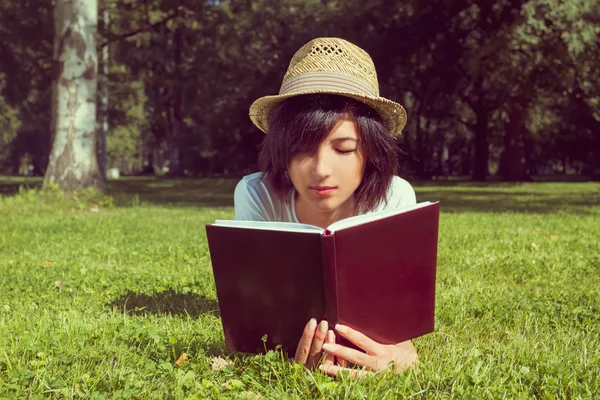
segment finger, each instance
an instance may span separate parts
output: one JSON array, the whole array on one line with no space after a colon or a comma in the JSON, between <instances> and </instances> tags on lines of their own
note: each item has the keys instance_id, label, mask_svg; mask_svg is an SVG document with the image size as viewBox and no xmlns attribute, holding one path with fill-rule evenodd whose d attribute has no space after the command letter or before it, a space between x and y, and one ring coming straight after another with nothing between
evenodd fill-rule
<instances>
[{"instance_id":1,"label":"finger","mask_svg":"<svg viewBox=\"0 0 600 400\"><path fill-rule=\"evenodd\" d=\"M325 365L325 364L319 366L319 370L320 370L324 372L331 376L336 376L340 374L342 370L346 370L346 368L343 368L339 366L333 365Z\"/></svg>"},{"instance_id":2,"label":"finger","mask_svg":"<svg viewBox=\"0 0 600 400\"><path fill-rule=\"evenodd\" d=\"M323 346L323 350L328 353L336 356L338 360L342 359L347 361L358 365L368 367L369 356L361 351L336 344L325 343Z\"/></svg>"},{"instance_id":3,"label":"finger","mask_svg":"<svg viewBox=\"0 0 600 400\"><path fill-rule=\"evenodd\" d=\"M324 365L333 365L334 363L335 356L332 354L327 353L323 362ZM326 343L335 344L335 335L332 329L327 332Z\"/></svg>"},{"instance_id":4,"label":"finger","mask_svg":"<svg viewBox=\"0 0 600 400\"><path fill-rule=\"evenodd\" d=\"M349 365L348 361L340 357L337 357L336 361L339 366L343 368L348 368L349 366Z\"/></svg>"},{"instance_id":5,"label":"finger","mask_svg":"<svg viewBox=\"0 0 600 400\"><path fill-rule=\"evenodd\" d=\"M377 353L381 349L381 345L368 337L362 333L347 326L338 324L334 327L338 333L358 347L364 350L368 353Z\"/></svg>"},{"instance_id":6,"label":"finger","mask_svg":"<svg viewBox=\"0 0 600 400\"><path fill-rule=\"evenodd\" d=\"M334 365L322 365L318 368L324 372L331 376L338 376L343 372L347 372L349 377L352 379L359 379L367 376L373 374L370 372L365 370L361 370L346 368Z\"/></svg>"},{"instance_id":7,"label":"finger","mask_svg":"<svg viewBox=\"0 0 600 400\"><path fill-rule=\"evenodd\" d=\"M297 363L299 363L303 365L306 364L315 332L316 328L316 321L313 317L306 325L297 347L294 359Z\"/></svg>"},{"instance_id":8,"label":"finger","mask_svg":"<svg viewBox=\"0 0 600 400\"><path fill-rule=\"evenodd\" d=\"M309 354L307 361L307 366L312 367L318 364L322 355L322 346L325 341L327 334L328 329L328 325L327 321L323 320L319 324L314 335L310 349Z\"/></svg>"}]
</instances>

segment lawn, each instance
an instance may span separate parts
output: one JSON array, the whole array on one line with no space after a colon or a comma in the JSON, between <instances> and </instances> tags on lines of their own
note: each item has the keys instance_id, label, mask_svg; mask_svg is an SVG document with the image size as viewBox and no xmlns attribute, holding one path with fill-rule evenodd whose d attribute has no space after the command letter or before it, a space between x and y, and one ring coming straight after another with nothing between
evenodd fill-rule
<instances>
[{"instance_id":1,"label":"lawn","mask_svg":"<svg viewBox=\"0 0 600 400\"><path fill-rule=\"evenodd\" d=\"M600 183L477 184L466 182L415 182L418 200L441 200L442 212L440 224L435 332L414 340L420 355L420 369L399 375L377 375L358 381L307 371L272 352L264 356L241 356L229 353L224 344L204 228L215 219L233 217L232 192L236 180L128 178L108 183L107 197L98 202L83 192L64 200L56 193L17 192L20 184L38 186L40 181L0 177L0 354L0 398L233 398L237 399L304 398L392 399L403 398L600 398ZM232 363L224 369L213 368L211 358L220 356Z\"/></svg>"}]
</instances>

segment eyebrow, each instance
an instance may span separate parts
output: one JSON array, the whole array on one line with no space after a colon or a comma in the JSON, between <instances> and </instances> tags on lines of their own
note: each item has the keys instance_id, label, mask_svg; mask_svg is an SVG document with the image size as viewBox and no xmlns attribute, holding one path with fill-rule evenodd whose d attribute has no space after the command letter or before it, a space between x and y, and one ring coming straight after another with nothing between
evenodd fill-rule
<instances>
[{"instance_id":1,"label":"eyebrow","mask_svg":"<svg viewBox=\"0 0 600 400\"><path fill-rule=\"evenodd\" d=\"M348 140L353 141L357 143L359 142L359 140L355 138L349 137L342 137L338 138L335 138L331 140L334 141L346 141Z\"/></svg>"}]
</instances>

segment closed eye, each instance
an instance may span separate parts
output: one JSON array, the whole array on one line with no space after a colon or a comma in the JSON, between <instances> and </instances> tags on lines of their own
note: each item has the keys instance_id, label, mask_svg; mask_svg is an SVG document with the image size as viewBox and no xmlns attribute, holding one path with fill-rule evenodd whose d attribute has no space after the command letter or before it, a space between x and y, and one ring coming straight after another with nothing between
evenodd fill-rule
<instances>
[{"instance_id":1,"label":"closed eye","mask_svg":"<svg viewBox=\"0 0 600 400\"><path fill-rule=\"evenodd\" d=\"M348 155L356 151L356 149L349 150L345 150L337 149L335 151L339 154Z\"/></svg>"}]
</instances>

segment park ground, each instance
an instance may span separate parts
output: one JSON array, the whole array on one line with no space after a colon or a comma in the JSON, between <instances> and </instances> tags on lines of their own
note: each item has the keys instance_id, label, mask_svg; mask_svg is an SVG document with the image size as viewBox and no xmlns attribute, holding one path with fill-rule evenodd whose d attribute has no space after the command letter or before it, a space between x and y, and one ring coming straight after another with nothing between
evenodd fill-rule
<instances>
[{"instance_id":1,"label":"park ground","mask_svg":"<svg viewBox=\"0 0 600 400\"><path fill-rule=\"evenodd\" d=\"M234 399L307 398L387 399L408 398L505 398L581 399L600 398L600 183L479 183L450 181L414 182L418 201L437 200L441 201L435 332L414 340L420 356L419 368L400 375L376 375L357 381L342 377L337 379L302 369L273 351L264 356L242 356L229 353L224 343L204 227L216 219L232 218L234 179L199 179L127 178L108 182L105 197L94 197L87 190L65 196L55 191L37 192L41 180L0 176L0 398L230 398ZM228 361L225 368L213 365L215 356Z\"/></svg>"}]
</instances>

